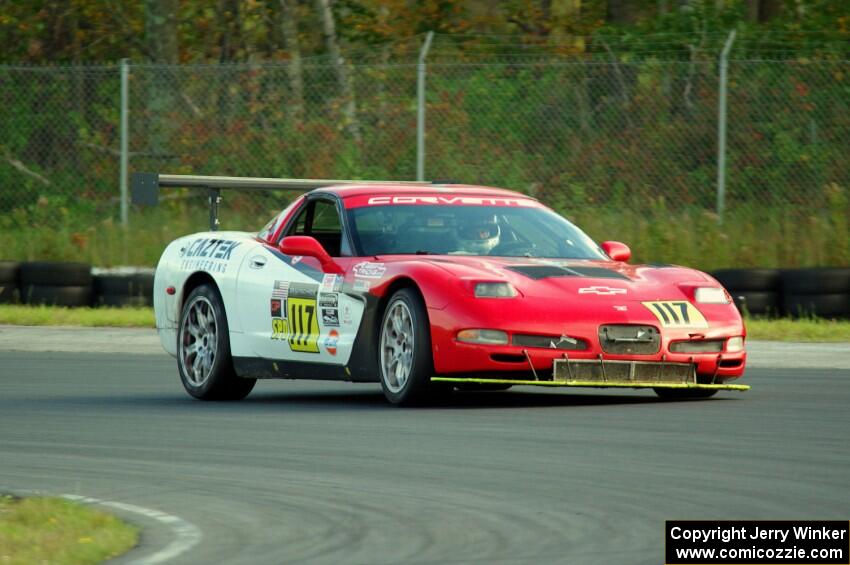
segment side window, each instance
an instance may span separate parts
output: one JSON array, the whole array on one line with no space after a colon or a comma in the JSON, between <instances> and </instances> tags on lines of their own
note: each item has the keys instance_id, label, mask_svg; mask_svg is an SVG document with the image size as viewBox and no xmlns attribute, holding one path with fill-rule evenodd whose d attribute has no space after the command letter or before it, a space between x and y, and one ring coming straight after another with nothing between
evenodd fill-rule
<instances>
[{"instance_id":1,"label":"side window","mask_svg":"<svg viewBox=\"0 0 850 565\"><path fill-rule=\"evenodd\" d=\"M341 221L334 202L325 200L314 200L301 210L294 222L287 231L286 235L306 235L311 236L318 240L329 254L333 257L340 257L344 249L346 255L350 255L347 243L343 242Z\"/></svg>"},{"instance_id":2,"label":"side window","mask_svg":"<svg viewBox=\"0 0 850 565\"><path fill-rule=\"evenodd\" d=\"M277 232L281 225L289 216L294 208L300 204L304 197L300 196L295 199L283 210L263 227L263 229L258 232L258 237L272 243L272 238Z\"/></svg>"},{"instance_id":3,"label":"side window","mask_svg":"<svg viewBox=\"0 0 850 565\"><path fill-rule=\"evenodd\" d=\"M309 215L312 211L312 204L307 204L297 217L292 227L288 231L287 235L309 235L307 229L307 220Z\"/></svg>"},{"instance_id":4,"label":"side window","mask_svg":"<svg viewBox=\"0 0 850 565\"><path fill-rule=\"evenodd\" d=\"M314 235L319 234L336 234L341 236L341 223L334 203L320 200L315 202L312 226L312 231Z\"/></svg>"}]
</instances>

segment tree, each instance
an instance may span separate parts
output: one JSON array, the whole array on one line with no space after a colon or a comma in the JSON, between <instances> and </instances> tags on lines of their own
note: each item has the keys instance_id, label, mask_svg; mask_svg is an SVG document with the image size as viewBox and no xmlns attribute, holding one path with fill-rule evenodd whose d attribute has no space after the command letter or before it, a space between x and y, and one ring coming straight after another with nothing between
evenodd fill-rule
<instances>
[{"instance_id":1,"label":"tree","mask_svg":"<svg viewBox=\"0 0 850 565\"><path fill-rule=\"evenodd\" d=\"M353 88L345 61L340 52L334 15L332 9L331 0L315 0L315 5L321 16L323 33L326 51L330 57L337 79L338 88L343 99L343 111L347 129L352 137L359 143L360 135L356 112L356 104Z\"/></svg>"},{"instance_id":2,"label":"tree","mask_svg":"<svg viewBox=\"0 0 850 565\"><path fill-rule=\"evenodd\" d=\"M304 94L301 50L298 37L297 6L295 0L280 0L281 14L281 30L285 49L289 58L286 71L289 80L291 100L289 106L290 114L296 123L302 119L304 104Z\"/></svg>"}]
</instances>

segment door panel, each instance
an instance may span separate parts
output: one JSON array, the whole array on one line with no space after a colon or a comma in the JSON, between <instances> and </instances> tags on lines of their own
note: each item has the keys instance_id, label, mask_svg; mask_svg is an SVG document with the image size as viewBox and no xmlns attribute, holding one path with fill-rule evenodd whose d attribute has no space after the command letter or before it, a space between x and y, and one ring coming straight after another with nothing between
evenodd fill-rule
<instances>
[{"instance_id":1,"label":"door panel","mask_svg":"<svg viewBox=\"0 0 850 565\"><path fill-rule=\"evenodd\" d=\"M344 292L343 276L323 274L314 258L287 256L265 245L245 263L239 274L237 293L242 324L255 356L268 359L326 363L343 365L348 362L364 310L364 300L358 296Z\"/></svg>"}]
</instances>

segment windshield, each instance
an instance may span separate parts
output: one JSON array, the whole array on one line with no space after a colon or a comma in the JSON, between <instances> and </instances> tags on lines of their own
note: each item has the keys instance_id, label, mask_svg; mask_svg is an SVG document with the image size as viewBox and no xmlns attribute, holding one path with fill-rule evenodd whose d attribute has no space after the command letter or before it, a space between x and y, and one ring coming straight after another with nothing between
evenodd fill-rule
<instances>
[{"instance_id":1,"label":"windshield","mask_svg":"<svg viewBox=\"0 0 850 565\"><path fill-rule=\"evenodd\" d=\"M363 206L348 210L352 234L361 256L397 254L441 254L584 259L608 259L591 239L567 220L545 208L530 207L439 205Z\"/></svg>"}]
</instances>

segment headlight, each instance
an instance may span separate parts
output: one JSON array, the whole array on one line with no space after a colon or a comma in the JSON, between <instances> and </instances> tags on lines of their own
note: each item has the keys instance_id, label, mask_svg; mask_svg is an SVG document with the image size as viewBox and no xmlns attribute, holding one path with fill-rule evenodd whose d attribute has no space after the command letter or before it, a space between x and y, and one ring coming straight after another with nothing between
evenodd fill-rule
<instances>
[{"instance_id":1,"label":"headlight","mask_svg":"<svg viewBox=\"0 0 850 565\"><path fill-rule=\"evenodd\" d=\"M727 293L723 288L713 287L700 287L695 290L695 300L697 303L708 304L728 304L730 301Z\"/></svg>"},{"instance_id":2,"label":"headlight","mask_svg":"<svg viewBox=\"0 0 850 565\"><path fill-rule=\"evenodd\" d=\"M509 298L517 296L517 292L512 285L506 282L482 282L476 284L474 290L475 297L479 298L483 297L492 298Z\"/></svg>"},{"instance_id":3,"label":"headlight","mask_svg":"<svg viewBox=\"0 0 850 565\"><path fill-rule=\"evenodd\" d=\"M726 346L726 352L733 353L740 352L744 350L744 338L739 336L737 337L733 337L728 339Z\"/></svg>"},{"instance_id":4,"label":"headlight","mask_svg":"<svg viewBox=\"0 0 850 565\"><path fill-rule=\"evenodd\" d=\"M468 343L492 345L507 345L508 341L507 333L499 330L485 329L465 329L457 333L457 340Z\"/></svg>"}]
</instances>

